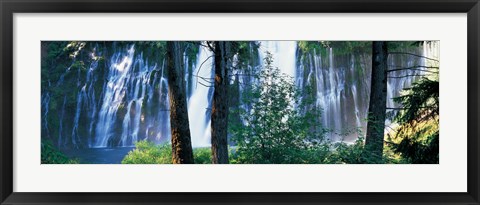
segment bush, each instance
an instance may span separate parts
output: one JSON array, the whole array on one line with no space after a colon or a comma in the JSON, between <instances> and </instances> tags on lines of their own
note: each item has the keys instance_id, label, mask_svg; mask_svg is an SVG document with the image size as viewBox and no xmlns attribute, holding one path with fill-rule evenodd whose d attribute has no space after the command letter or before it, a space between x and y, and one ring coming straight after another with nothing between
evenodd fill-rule
<instances>
[{"instance_id":1,"label":"bush","mask_svg":"<svg viewBox=\"0 0 480 205\"><path fill-rule=\"evenodd\" d=\"M157 145L152 142L144 140L136 143L136 148L127 154L122 161L122 164L172 164L172 151L171 144L167 143ZM194 156L194 160L196 164L211 164L212 160L212 154L210 148L204 147L206 148L194 148L193 151Z\"/></svg>"},{"instance_id":2,"label":"bush","mask_svg":"<svg viewBox=\"0 0 480 205\"><path fill-rule=\"evenodd\" d=\"M78 164L80 160L76 159L71 159L58 150L52 143L51 141L42 139L41 142L41 164Z\"/></svg>"},{"instance_id":3,"label":"bush","mask_svg":"<svg viewBox=\"0 0 480 205\"><path fill-rule=\"evenodd\" d=\"M343 142L334 143L324 142L316 144L313 143L306 145L301 149L297 149L282 153L278 157L292 164L354 164L377 163L411 163L392 152L394 148L389 145L385 147L384 156L381 162L371 160L364 153L364 139L360 138L352 144L348 144ZM136 149L130 151L126 157L122 160L122 164L172 164L172 158L171 145L167 143L158 145L148 141L140 141L136 143ZM243 152L239 152L239 147L230 148L229 159L229 164L249 164L258 163L258 161L253 161ZM211 164L212 158L211 148L207 147L202 148L193 148L195 164Z\"/></svg>"},{"instance_id":4,"label":"bush","mask_svg":"<svg viewBox=\"0 0 480 205\"><path fill-rule=\"evenodd\" d=\"M332 163L353 164L364 164L370 162L368 161L372 161L367 158L369 156L364 153L364 139L360 137L353 144L349 145L343 142L339 142L334 144L334 148L335 148L333 152Z\"/></svg>"},{"instance_id":5,"label":"bush","mask_svg":"<svg viewBox=\"0 0 480 205\"><path fill-rule=\"evenodd\" d=\"M195 164L211 164L212 162L212 152L210 148L208 147L204 147L206 148L194 148L193 150L194 160Z\"/></svg>"},{"instance_id":6,"label":"bush","mask_svg":"<svg viewBox=\"0 0 480 205\"><path fill-rule=\"evenodd\" d=\"M407 163L407 161L398 154L394 152L393 148L390 143L385 144L383 152L382 158L378 159L366 153L364 141L364 137L360 137L352 144L348 144L344 142L339 142L332 144L332 148L331 152L326 161L326 163L333 164L398 164Z\"/></svg>"},{"instance_id":7,"label":"bush","mask_svg":"<svg viewBox=\"0 0 480 205\"><path fill-rule=\"evenodd\" d=\"M139 141L135 143L136 148L128 153L122 161L122 164L172 164L172 150L171 145L167 144L162 144L156 145L152 142L144 140L145 141Z\"/></svg>"}]
</instances>

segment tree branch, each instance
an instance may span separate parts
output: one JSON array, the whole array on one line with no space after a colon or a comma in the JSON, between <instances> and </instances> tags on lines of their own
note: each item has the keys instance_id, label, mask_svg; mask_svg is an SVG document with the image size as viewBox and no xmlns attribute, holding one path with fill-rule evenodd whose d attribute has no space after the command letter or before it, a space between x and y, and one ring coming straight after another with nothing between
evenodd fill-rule
<instances>
[{"instance_id":1,"label":"tree branch","mask_svg":"<svg viewBox=\"0 0 480 205\"><path fill-rule=\"evenodd\" d=\"M197 77L198 78L198 76L200 75L198 75L204 63L210 59L210 58L214 56L212 55L208 57L200 64L200 65L197 71L196 75ZM197 80L197 83L199 83L198 79ZM198 87L198 84L195 86Z\"/></svg>"},{"instance_id":2,"label":"tree branch","mask_svg":"<svg viewBox=\"0 0 480 205\"><path fill-rule=\"evenodd\" d=\"M388 73L397 71L406 70L411 70L420 71L432 73L438 74L438 72L434 71L425 70L423 69L407 68L401 68L397 69L394 69L385 71Z\"/></svg>"},{"instance_id":3,"label":"tree branch","mask_svg":"<svg viewBox=\"0 0 480 205\"><path fill-rule=\"evenodd\" d=\"M186 43L188 43L201 46L206 48L210 48L206 46L201 43L198 43L194 41L186 41Z\"/></svg>"},{"instance_id":4,"label":"tree branch","mask_svg":"<svg viewBox=\"0 0 480 205\"><path fill-rule=\"evenodd\" d=\"M405 67L393 65L389 65L389 67L400 68L410 69L417 68L426 68L439 69L439 67L435 66L426 66L418 65L409 67Z\"/></svg>"},{"instance_id":5,"label":"tree branch","mask_svg":"<svg viewBox=\"0 0 480 205\"><path fill-rule=\"evenodd\" d=\"M206 87L213 87L215 86L203 84L204 83L198 81L196 82Z\"/></svg>"},{"instance_id":6,"label":"tree branch","mask_svg":"<svg viewBox=\"0 0 480 205\"><path fill-rule=\"evenodd\" d=\"M400 110L411 109L409 108L392 108L388 107L385 109L390 110ZM432 106L429 106L427 107L419 107L417 108L424 109L431 109L436 107Z\"/></svg>"},{"instance_id":7,"label":"tree branch","mask_svg":"<svg viewBox=\"0 0 480 205\"><path fill-rule=\"evenodd\" d=\"M253 74L232 74L228 76L243 76L252 77L256 77L259 75Z\"/></svg>"},{"instance_id":8,"label":"tree branch","mask_svg":"<svg viewBox=\"0 0 480 205\"><path fill-rule=\"evenodd\" d=\"M206 78L201 76L193 75L193 76L201 79L208 83L214 83L214 78Z\"/></svg>"},{"instance_id":9,"label":"tree branch","mask_svg":"<svg viewBox=\"0 0 480 205\"><path fill-rule=\"evenodd\" d=\"M213 52L215 51L215 50L207 40L206 43L209 49Z\"/></svg>"},{"instance_id":10,"label":"tree branch","mask_svg":"<svg viewBox=\"0 0 480 205\"><path fill-rule=\"evenodd\" d=\"M439 62L439 60L437 59L435 59L424 56L411 53L403 52L389 52L389 54L397 54L406 55L410 55L423 58L434 61Z\"/></svg>"},{"instance_id":11,"label":"tree branch","mask_svg":"<svg viewBox=\"0 0 480 205\"><path fill-rule=\"evenodd\" d=\"M405 75L403 76L390 76L387 78L398 78L413 77L423 77L426 75Z\"/></svg>"}]
</instances>

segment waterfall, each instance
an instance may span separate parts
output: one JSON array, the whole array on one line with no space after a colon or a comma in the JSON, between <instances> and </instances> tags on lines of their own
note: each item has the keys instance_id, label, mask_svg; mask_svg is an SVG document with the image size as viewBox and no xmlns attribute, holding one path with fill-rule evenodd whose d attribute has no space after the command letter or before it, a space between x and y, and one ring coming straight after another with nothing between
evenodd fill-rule
<instances>
[{"instance_id":1,"label":"waterfall","mask_svg":"<svg viewBox=\"0 0 480 205\"><path fill-rule=\"evenodd\" d=\"M314 52L313 55L308 56L307 65L301 66L305 69L309 70L309 74L306 80L306 84L313 83L316 91L316 106L323 110L321 121L324 127L332 131L328 133L330 139L334 141L343 140L344 137L350 134L351 130L345 128L353 128L360 127L361 122L359 114L361 109L358 104L357 87L356 82L347 82L346 76L355 76L355 59L352 55L346 58L336 58L334 48L326 48L326 57ZM363 76L357 76L356 81L365 77ZM305 81L303 78L299 81ZM350 115L348 117L344 115Z\"/></svg>"},{"instance_id":2,"label":"waterfall","mask_svg":"<svg viewBox=\"0 0 480 205\"><path fill-rule=\"evenodd\" d=\"M84 86L78 94L77 97L77 102L75 114L71 136L71 141L73 145L73 147L78 148L79 137L78 128L81 111L82 101L83 101L82 99L84 96L85 90L85 86Z\"/></svg>"},{"instance_id":3,"label":"waterfall","mask_svg":"<svg viewBox=\"0 0 480 205\"><path fill-rule=\"evenodd\" d=\"M65 109L67 101L66 94L64 97L63 103L59 120L59 131L58 142L57 142L59 146L65 146L65 143L63 139L64 138L62 134L63 128L63 122L65 113Z\"/></svg>"},{"instance_id":4,"label":"waterfall","mask_svg":"<svg viewBox=\"0 0 480 205\"><path fill-rule=\"evenodd\" d=\"M192 87L191 96L188 97L188 110L190 129L192 142L192 146L195 147L209 146L210 144L211 129L210 122L210 112L213 93L213 57L210 57L214 54L208 49L201 46L197 59L196 67L193 72L192 81Z\"/></svg>"},{"instance_id":5,"label":"waterfall","mask_svg":"<svg viewBox=\"0 0 480 205\"><path fill-rule=\"evenodd\" d=\"M60 91L42 92L42 132L54 139L59 147L90 147L94 148L105 147L132 147L136 141L148 139L157 143L170 141L170 131L168 90L165 59L158 53L145 54L152 48L143 49L142 45L112 43L100 48L96 44L91 51L86 68L75 67L75 58L81 58L83 51L79 50L71 65L66 68L64 73L52 80L53 84L48 83L48 87L53 87ZM233 76L231 80L243 85L255 84L256 80L251 77L252 70L259 70L263 65L267 50L273 57L272 66L279 68L281 72L293 78L296 86L302 89L308 85L313 86L316 106L322 109L322 116L320 120L324 127L332 130L326 136L333 141L343 140L350 142L365 134L370 88L371 54L367 52L342 53L334 48L322 48L309 53L302 53L294 41L262 41L257 51L245 68L240 69L236 74L246 74ZM201 45L195 61L190 64L184 52L185 76L189 120L193 147L204 147L210 145L210 112L213 93L213 52ZM394 108L399 106L392 99L400 94L401 89L408 87L420 78L412 75L425 74L421 71L405 70L389 73L387 89L387 107ZM390 55L388 59L389 69L422 66L438 66L437 62L412 55ZM439 42L432 42L416 49L405 49L401 51L431 58L439 59ZM248 102L236 102L241 108L248 109ZM53 117L57 121L48 121ZM385 123L390 126L390 119ZM239 92L243 89L240 85Z\"/></svg>"},{"instance_id":6,"label":"waterfall","mask_svg":"<svg viewBox=\"0 0 480 205\"><path fill-rule=\"evenodd\" d=\"M42 94L41 99L42 118L42 127L44 131L42 134L43 136L44 134L49 138L51 138L49 129L48 120L49 109L50 101L50 93L47 92Z\"/></svg>"},{"instance_id":7,"label":"waterfall","mask_svg":"<svg viewBox=\"0 0 480 205\"><path fill-rule=\"evenodd\" d=\"M84 82L83 86L80 80L80 69L78 69L77 87L78 86L82 87L78 92L76 100L76 105L73 126L71 134L71 142L74 147L78 148L82 141L82 137L79 131L80 118L82 113L82 107L90 122L90 126L87 142L90 147L91 145L91 135L93 123L95 122L96 108L95 93L92 81L96 81L96 77L93 73L98 65L98 61L94 60L91 64L87 71L85 84ZM88 85L88 90L86 89Z\"/></svg>"},{"instance_id":8,"label":"waterfall","mask_svg":"<svg viewBox=\"0 0 480 205\"><path fill-rule=\"evenodd\" d=\"M93 147L122 146L132 146L137 140L148 139L156 141L167 141L170 136L168 95L164 64L159 68L155 65L151 67L141 53L136 55L134 44L126 51L117 51L110 60L110 66L108 72L108 80L105 84L102 105L99 111L95 136L96 140ZM202 47L198 55L196 66L194 70L194 76L186 76L186 82L192 82L191 94L188 98L188 108L193 147L208 146L210 142L210 105L213 89L211 84L212 74L212 57L213 53L207 49ZM121 132L115 131L116 127L121 127ZM184 65L188 66L186 57ZM119 117L119 111L124 112ZM154 114L152 110L159 111Z\"/></svg>"},{"instance_id":9,"label":"waterfall","mask_svg":"<svg viewBox=\"0 0 480 205\"><path fill-rule=\"evenodd\" d=\"M327 134L328 138L333 141L341 141L352 142L360 136L364 136L366 130L370 88L371 54L365 53L358 53L335 55L335 48L325 48L324 56L315 52L302 56L297 67L302 72L308 72L307 79L302 78L303 75L297 77L297 86L303 87L303 84L314 84L316 91L316 105L323 110L321 123L322 121L324 127L330 130ZM419 79L418 75L423 74L423 72L409 69L390 73L387 83L387 108L398 108L398 104L394 103L393 98L399 96L401 90L412 85L412 83ZM388 62L389 69L414 67L427 65L425 59L412 55L389 55ZM421 56L430 56L426 50L437 50L434 48L437 43L432 43L421 48L412 50L402 50L402 52L415 54ZM386 131L391 129L391 122L389 118L386 121Z\"/></svg>"},{"instance_id":10,"label":"waterfall","mask_svg":"<svg viewBox=\"0 0 480 205\"><path fill-rule=\"evenodd\" d=\"M156 141L165 140L169 135L169 123L167 110L168 104L168 99L166 93L166 81L163 75L163 66L159 70L156 64L150 64L145 58L141 52L136 54L134 45L131 45L128 50L121 50L114 53L110 60L110 65L108 71L108 76L103 88L103 100L98 115L98 122L96 126L94 147L121 146L133 146L138 140L149 139ZM155 109L156 113L143 110L144 107ZM152 98L155 96L159 97L156 99Z\"/></svg>"},{"instance_id":11,"label":"waterfall","mask_svg":"<svg viewBox=\"0 0 480 205\"><path fill-rule=\"evenodd\" d=\"M272 66L274 67L278 67L282 73L286 74L291 77L295 79L296 67L296 53L297 45L296 41L260 41L259 53L261 61L263 66L263 60L266 56L267 51L272 54L273 59Z\"/></svg>"},{"instance_id":12,"label":"waterfall","mask_svg":"<svg viewBox=\"0 0 480 205\"><path fill-rule=\"evenodd\" d=\"M108 81L105 82L104 90L103 103L100 110L99 114L99 118L96 130L96 138L95 147L107 147L109 139L113 137L111 132L112 126L116 119L117 112L121 106L125 106L123 102L127 90L126 86L126 82L130 76L129 77L129 72L132 67L134 54L135 50L133 44L128 51L126 56L122 53L117 53L112 57L111 61L112 63L109 70Z\"/></svg>"},{"instance_id":13,"label":"waterfall","mask_svg":"<svg viewBox=\"0 0 480 205\"><path fill-rule=\"evenodd\" d=\"M85 98L87 99L86 104L87 112L89 112L88 116L89 122L90 120L88 127L88 147L91 147L93 143L94 127L96 121L97 109L97 100L96 100L94 84L98 79L96 75L94 73L96 70L98 66L98 60L94 60L91 65L87 72L86 82L85 86L89 86L84 94ZM85 92L83 88L81 89Z\"/></svg>"}]
</instances>

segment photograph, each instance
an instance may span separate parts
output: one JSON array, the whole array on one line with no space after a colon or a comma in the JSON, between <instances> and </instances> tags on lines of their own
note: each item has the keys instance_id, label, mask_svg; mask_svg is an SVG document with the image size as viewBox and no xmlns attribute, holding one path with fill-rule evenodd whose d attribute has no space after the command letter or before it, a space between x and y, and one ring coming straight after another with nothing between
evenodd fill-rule
<instances>
[{"instance_id":1,"label":"photograph","mask_svg":"<svg viewBox=\"0 0 480 205\"><path fill-rule=\"evenodd\" d=\"M41 119L37 119L41 126L41 164L129 164L439 164L439 129L440 117L439 98L440 40L396 41L333 41L329 40L307 41L280 40L250 41L206 41L41 41Z\"/></svg>"},{"instance_id":2,"label":"photograph","mask_svg":"<svg viewBox=\"0 0 480 205\"><path fill-rule=\"evenodd\" d=\"M0 130L0 204L222 204L349 204L480 204L479 126L480 76L480 0L416 0L412 1L378 0L341 1L319 0L297 1L293 0L225 1L195 0L95 0L70 2L66 0L0 0L1 53Z\"/></svg>"}]
</instances>

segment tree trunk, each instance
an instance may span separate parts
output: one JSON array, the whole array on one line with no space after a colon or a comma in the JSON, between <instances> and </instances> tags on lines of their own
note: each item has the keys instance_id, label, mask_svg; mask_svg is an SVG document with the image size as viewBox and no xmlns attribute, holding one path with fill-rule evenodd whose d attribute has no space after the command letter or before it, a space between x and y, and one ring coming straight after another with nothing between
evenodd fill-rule
<instances>
[{"instance_id":1,"label":"tree trunk","mask_svg":"<svg viewBox=\"0 0 480 205\"><path fill-rule=\"evenodd\" d=\"M227 138L228 116L228 88L229 84L228 69L228 54L230 47L229 42L223 41L217 41L214 43L215 63L214 92L213 97L213 101L211 115L211 139L212 159L212 163L217 164L228 164L228 145Z\"/></svg>"},{"instance_id":2,"label":"tree trunk","mask_svg":"<svg viewBox=\"0 0 480 205\"><path fill-rule=\"evenodd\" d=\"M387 83L387 59L388 55L387 46L387 42L382 41L372 43L372 64L371 85L370 100L369 102L368 119L365 147L369 158L375 161L381 160L383 151L384 133L386 113Z\"/></svg>"},{"instance_id":3,"label":"tree trunk","mask_svg":"<svg viewBox=\"0 0 480 205\"><path fill-rule=\"evenodd\" d=\"M168 91L170 107L170 120L171 132L172 154L172 162L175 164L192 164L194 163L190 132L186 96L186 90L184 76L184 69L182 68L183 56L181 50L180 42L169 41L167 44L167 69Z\"/></svg>"}]
</instances>

